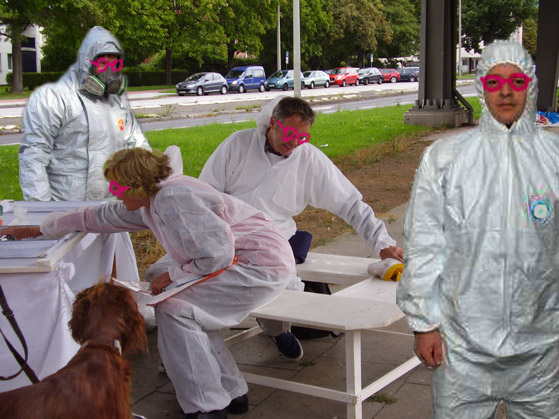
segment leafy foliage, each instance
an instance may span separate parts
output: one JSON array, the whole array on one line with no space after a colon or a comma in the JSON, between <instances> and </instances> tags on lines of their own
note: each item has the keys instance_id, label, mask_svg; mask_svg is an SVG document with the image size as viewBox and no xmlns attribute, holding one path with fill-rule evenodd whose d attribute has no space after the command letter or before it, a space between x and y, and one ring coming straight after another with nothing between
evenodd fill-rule
<instances>
[{"instance_id":1,"label":"leafy foliage","mask_svg":"<svg viewBox=\"0 0 559 419\"><path fill-rule=\"evenodd\" d=\"M390 24L389 30L377 34L378 47L376 56L389 58L394 57L399 57L411 55L419 51L420 27L420 14L416 14L416 9L412 3L408 0L383 0L385 17Z\"/></svg>"},{"instance_id":2,"label":"leafy foliage","mask_svg":"<svg viewBox=\"0 0 559 419\"><path fill-rule=\"evenodd\" d=\"M507 39L517 28L521 26L526 19L537 16L537 9L536 0L462 0L462 27L465 34L463 44L466 49L472 49L478 52L481 51L480 44L482 41L486 44L490 43L497 39Z\"/></svg>"}]
</instances>

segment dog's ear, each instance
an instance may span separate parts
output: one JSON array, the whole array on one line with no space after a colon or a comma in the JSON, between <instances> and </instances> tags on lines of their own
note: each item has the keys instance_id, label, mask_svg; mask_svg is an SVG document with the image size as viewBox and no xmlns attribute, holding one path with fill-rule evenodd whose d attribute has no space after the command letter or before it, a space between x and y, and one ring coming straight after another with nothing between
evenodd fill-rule
<instances>
[{"instance_id":1,"label":"dog's ear","mask_svg":"<svg viewBox=\"0 0 559 419\"><path fill-rule=\"evenodd\" d=\"M87 340L83 336L87 318L91 305L91 303L88 297L89 293L89 289L86 289L78 294L73 304L72 316L68 324L71 331L72 336L75 341L82 344Z\"/></svg>"},{"instance_id":2,"label":"dog's ear","mask_svg":"<svg viewBox=\"0 0 559 419\"><path fill-rule=\"evenodd\" d=\"M144 319L137 307L137 303L129 289L119 286L114 287L120 290L122 301L120 305L122 309L122 314L126 328L126 332L122 338L123 352L132 353L139 350L146 354L147 350L147 337L145 331L145 326Z\"/></svg>"}]
</instances>

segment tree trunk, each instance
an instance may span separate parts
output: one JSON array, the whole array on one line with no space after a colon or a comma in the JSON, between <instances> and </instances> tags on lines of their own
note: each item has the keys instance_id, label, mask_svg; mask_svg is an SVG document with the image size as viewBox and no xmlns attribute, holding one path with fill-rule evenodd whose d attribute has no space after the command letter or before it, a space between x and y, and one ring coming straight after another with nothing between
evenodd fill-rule
<instances>
[{"instance_id":1,"label":"tree trunk","mask_svg":"<svg viewBox=\"0 0 559 419\"><path fill-rule=\"evenodd\" d=\"M13 25L12 23L10 30L12 37L11 39L12 43L12 69L13 73L12 82L12 93L19 93L23 92L22 69L22 55L21 44L22 38L21 34L26 27L18 25Z\"/></svg>"},{"instance_id":2,"label":"tree trunk","mask_svg":"<svg viewBox=\"0 0 559 419\"><path fill-rule=\"evenodd\" d=\"M228 65L227 63L228 71L230 71L234 66L234 62L235 48L232 46L228 46L228 52L227 50L228 60Z\"/></svg>"},{"instance_id":3,"label":"tree trunk","mask_svg":"<svg viewBox=\"0 0 559 419\"><path fill-rule=\"evenodd\" d=\"M165 65L165 76L166 84L169 85L173 84L172 81L171 73L172 65L172 48L167 48L166 50Z\"/></svg>"}]
</instances>

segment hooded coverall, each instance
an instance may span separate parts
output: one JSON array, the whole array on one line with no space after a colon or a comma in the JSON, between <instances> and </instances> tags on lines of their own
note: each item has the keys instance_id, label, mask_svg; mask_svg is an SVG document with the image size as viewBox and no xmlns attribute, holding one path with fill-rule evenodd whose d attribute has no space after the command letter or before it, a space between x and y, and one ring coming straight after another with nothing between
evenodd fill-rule
<instances>
[{"instance_id":1,"label":"hooded coverall","mask_svg":"<svg viewBox=\"0 0 559 419\"><path fill-rule=\"evenodd\" d=\"M411 330L416 332L439 331L445 349L444 362L435 372L432 384L433 417L440 419L493 419L499 402L505 401L508 419L558 419L559 413L559 137L537 128L535 124L537 85L533 63L528 53L517 43L497 42L486 47L482 54L475 83L483 107L479 128L465 134L440 140L426 150L417 171L404 223L406 268L398 287L397 302L407 316ZM514 64L531 78L523 114L509 128L495 119L486 106L481 78L497 64Z\"/></svg>"},{"instance_id":2,"label":"hooded coverall","mask_svg":"<svg viewBox=\"0 0 559 419\"><path fill-rule=\"evenodd\" d=\"M225 409L234 398L247 394L248 388L218 329L238 325L256 308L271 301L292 282L299 283L290 246L267 216L238 199L219 192L198 179L183 176L180 152L175 145L165 151L171 158L172 175L158 185L162 188L151 199L149 208L143 207L136 211L127 211L122 202L112 202L100 206L83 208L69 213L53 213L41 224L41 232L48 237L58 237L70 231L106 232L151 230L173 260L169 272L172 281L194 275L205 276L228 267L224 272L202 283L196 284L157 304L158 343L159 351L167 373L173 383L180 406L185 413L203 412ZM235 255L239 261L231 267Z\"/></svg>"},{"instance_id":3,"label":"hooded coverall","mask_svg":"<svg viewBox=\"0 0 559 419\"><path fill-rule=\"evenodd\" d=\"M388 234L384 222L376 218L372 208L362 201L363 196L323 152L309 142L296 147L287 159L265 151L266 137L274 107L282 98L281 96L266 105L257 117L257 128L244 130L234 133L220 144L207 161L199 177L220 191L230 194L239 198L269 215L278 229L289 239L296 233L296 225L293 217L303 212L308 205L327 210L337 215L353 227L359 235L376 254L386 248L397 244ZM259 319L260 325L268 336L276 336L290 328L290 324L271 320Z\"/></svg>"},{"instance_id":4,"label":"hooded coverall","mask_svg":"<svg viewBox=\"0 0 559 419\"><path fill-rule=\"evenodd\" d=\"M77 60L57 82L43 85L32 94L27 104L24 115L24 133L19 150L20 184L25 200L62 201L103 200L113 197L108 190L108 185L103 175L103 166L108 157L118 150L134 147L151 148L130 108L125 95L110 94L105 96L96 96L84 91L84 84L94 68L90 61L103 54L114 54L122 58L123 52L116 38L103 27L94 27L87 34L80 47Z\"/></svg>"},{"instance_id":5,"label":"hooded coverall","mask_svg":"<svg viewBox=\"0 0 559 419\"><path fill-rule=\"evenodd\" d=\"M135 147L151 148L130 108L125 95L110 94L102 96L96 96L84 91L84 84L94 68L90 61L103 54L113 54L123 58L123 51L117 39L107 30L98 26L91 29L83 40L78 53L78 59L57 82L43 85L32 94L27 104L24 115L24 132L19 151L19 178L24 200L57 201L111 200L115 198L108 190L108 185L103 175L103 166L108 157L118 150ZM99 277L111 274L113 256L116 250L116 264L118 275L125 275L128 280L139 280L134 252L128 234L104 236L101 260L107 263L99 267Z\"/></svg>"},{"instance_id":6,"label":"hooded coverall","mask_svg":"<svg viewBox=\"0 0 559 419\"><path fill-rule=\"evenodd\" d=\"M257 118L257 128L244 130L234 133L220 144L205 164L199 178L218 190L237 197L268 214L273 220L277 228L289 239L296 231L296 224L292 218L302 212L309 205L327 210L339 216L354 227L356 231L376 254L386 248L397 244L388 234L384 222L376 218L371 207L362 201L362 195L325 154L309 142L296 147L288 158L265 152L266 133L268 129L273 109L282 96L263 107Z\"/></svg>"}]
</instances>

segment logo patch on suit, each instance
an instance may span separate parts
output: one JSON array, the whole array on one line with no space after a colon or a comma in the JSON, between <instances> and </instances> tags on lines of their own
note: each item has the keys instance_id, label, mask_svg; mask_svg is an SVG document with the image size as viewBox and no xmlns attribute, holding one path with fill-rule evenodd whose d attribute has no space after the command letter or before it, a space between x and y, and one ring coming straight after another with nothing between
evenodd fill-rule
<instances>
[{"instance_id":1,"label":"logo patch on suit","mask_svg":"<svg viewBox=\"0 0 559 419\"><path fill-rule=\"evenodd\" d=\"M124 120L123 118L119 118L117 122L119 130L122 132L124 131Z\"/></svg>"}]
</instances>

